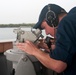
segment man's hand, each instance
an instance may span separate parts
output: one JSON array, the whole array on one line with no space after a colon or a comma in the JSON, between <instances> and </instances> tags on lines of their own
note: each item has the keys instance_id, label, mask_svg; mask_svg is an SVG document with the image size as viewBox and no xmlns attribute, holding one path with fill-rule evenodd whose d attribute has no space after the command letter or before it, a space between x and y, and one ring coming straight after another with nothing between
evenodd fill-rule
<instances>
[{"instance_id":1,"label":"man's hand","mask_svg":"<svg viewBox=\"0 0 76 75\"><path fill-rule=\"evenodd\" d=\"M46 49L44 50L50 52L50 50L47 45L44 41L44 39L39 39L39 42L35 45L39 48Z\"/></svg>"},{"instance_id":2,"label":"man's hand","mask_svg":"<svg viewBox=\"0 0 76 75\"><path fill-rule=\"evenodd\" d=\"M36 46L36 45L29 41L27 41L23 43L19 43L15 45L21 50L31 55L35 55L33 54L38 50L39 50Z\"/></svg>"}]
</instances>

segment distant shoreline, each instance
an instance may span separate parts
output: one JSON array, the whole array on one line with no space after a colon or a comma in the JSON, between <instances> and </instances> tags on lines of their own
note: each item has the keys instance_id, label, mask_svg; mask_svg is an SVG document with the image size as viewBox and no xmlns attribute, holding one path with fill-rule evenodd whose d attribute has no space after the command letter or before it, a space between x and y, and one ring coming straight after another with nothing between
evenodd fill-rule
<instances>
[{"instance_id":1,"label":"distant shoreline","mask_svg":"<svg viewBox=\"0 0 76 75\"><path fill-rule=\"evenodd\" d=\"M0 28L2 28L6 27L4 28L9 27L18 27L23 26L32 27L36 24L32 23L33 24L27 24L24 23L20 24L0 24Z\"/></svg>"}]
</instances>

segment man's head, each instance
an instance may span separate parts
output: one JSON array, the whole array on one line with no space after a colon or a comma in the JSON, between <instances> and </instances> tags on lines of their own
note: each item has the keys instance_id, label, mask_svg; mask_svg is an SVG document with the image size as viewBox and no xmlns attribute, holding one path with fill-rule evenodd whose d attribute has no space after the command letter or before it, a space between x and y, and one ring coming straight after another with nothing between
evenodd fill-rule
<instances>
[{"instance_id":1,"label":"man's head","mask_svg":"<svg viewBox=\"0 0 76 75\"><path fill-rule=\"evenodd\" d=\"M57 5L53 4L49 4L45 6L42 10L40 14L39 19L35 26L33 27L37 29L37 28L42 29L41 25L44 20L46 21L48 25L52 27L56 27L58 25L59 21L58 15L63 13L67 13L63 8Z\"/></svg>"}]
</instances>

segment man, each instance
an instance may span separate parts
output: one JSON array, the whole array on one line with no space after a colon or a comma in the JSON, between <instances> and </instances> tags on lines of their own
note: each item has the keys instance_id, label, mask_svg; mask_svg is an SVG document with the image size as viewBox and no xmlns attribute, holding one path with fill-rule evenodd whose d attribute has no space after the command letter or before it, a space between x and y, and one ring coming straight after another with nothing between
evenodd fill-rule
<instances>
[{"instance_id":1,"label":"man","mask_svg":"<svg viewBox=\"0 0 76 75\"><path fill-rule=\"evenodd\" d=\"M72 8L68 14L64 9L57 5L53 4L48 4L50 5L47 5L43 8L39 17L39 21L38 22L35 26L34 28L46 29L45 30L46 34L49 34L55 37L53 38L56 38L55 45L55 47L53 51L49 51L51 52L49 54L44 52L45 51L42 51L35 46L32 42L28 41L24 42L26 43L21 43L17 44L17 47L22 50L31 55L35 56L42 64L48 68L53 70L59 73L63 72L63 74L61 75L76 75L76 7L73 8L73 10ZM57 34L56 32L57 29Z\"/></svg>"}]
</instances>

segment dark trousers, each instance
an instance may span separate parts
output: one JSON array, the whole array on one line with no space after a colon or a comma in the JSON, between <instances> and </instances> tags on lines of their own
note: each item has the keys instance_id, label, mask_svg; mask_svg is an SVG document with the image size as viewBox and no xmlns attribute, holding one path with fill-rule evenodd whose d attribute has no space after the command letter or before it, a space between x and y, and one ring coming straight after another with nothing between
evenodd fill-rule
<instances>
[{"instance_id":1,"label":"dark trousers","mask_svg":"<svg viewBox=\"0 0 76 75\"><path fill-rule=\"evenodd\" d=\"M0 53L0 75L8 75L7 72L7 63L6 56L2 53Z\"/></svg>"}]
</instances>

